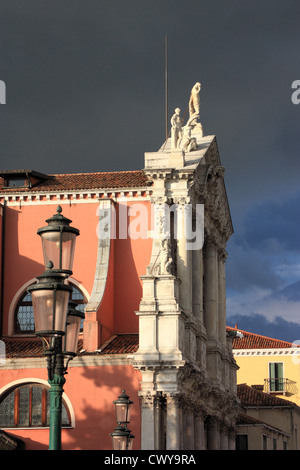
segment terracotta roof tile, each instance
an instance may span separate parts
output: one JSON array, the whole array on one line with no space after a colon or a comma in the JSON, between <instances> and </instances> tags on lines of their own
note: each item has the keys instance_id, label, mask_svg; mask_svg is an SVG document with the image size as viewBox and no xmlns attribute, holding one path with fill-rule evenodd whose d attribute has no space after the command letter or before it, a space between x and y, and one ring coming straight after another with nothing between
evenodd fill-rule
<instances>
[{"instance_id":1,"label":"terracotta roof tile","mask_svg":"<svg viewBox=\"0 0 300 470\"><path fill-rule=\"evenodd\" d=\"M4 337L0 339L4 341L6 348L6 357L10 358L41 357L44 355L41 339L34 337ZM255 349L278 348L290 348L294 345L291 343L266 337L248 332L238 329L243 334L243 338L233 338L233 349ZM139 338L138 334L121 334L114 337L99 349L97 353L102 355L115 354L131 354L137 351L139 343ZM78 351L82 351L82 338L79 338ZM236 331L236 328L227 327L227 332Z\"/></svg>"},{"instance_id":2,"label":"terracotta roof tile","mask_svg":"<svg viewBox=\"0 0 300 470\"><path fill-rule=\"evenodd\" d=\"M289 348L294 347L292 343L276 339L271 338L257 334L245 331L238 328L227 327L226 329L228 333L229 332L239 331L244 336L241 338L236 336L233 340L233 349L256 349Z\"/></svg>"},{"instance_id":3,"label":"terracotta roof tile","mask_svg":"<svg viewBox=\"0 0 300 470\"><path fill-rule=\"evenodd\" d=\"M43 349L42 340L33 336L25 338L19 337L4 337L0 338L5 344L5 356L7 359L18 358L33 358L31 357L39 358L45 356ZM97 354L97 355L126 354L132 354L136 352L138 348L139 342L138 334L123 334L121 335L116 335L111 341L106 343L103 347L93 353L82 351L83 344L82 335L79 339L78 346L78 353L81 355Z\"/></svg>"},{"instance_id":4,"label":"terracotta roof tile","mask_svg":"<svg viewBox=\"0 0 300 470\"><path fill-rule=\"evenodd\" d=\"M33 336L31 337L4 337L0 338L4 342L5 346L5 356L7 359L18 358L39 358L45 356L43 348L43 344L41 339ZM82 338L80 338L78 344L78 353L82 348Z\"/></svg>"},{"instance_id":5,"label":"terracotta roof tile","mask_svg":"<svg viewBox=\"0 0 300 470\"><path fill-rule=\"evenodd\" d=\"M249 407L253 406L272 407L276 406L279 407L298 407L294 403L285 399L282 399L272 394L269 394L257 389L257 386L249 386L245 384L238 384L237 387L237 394L240 401L243 406Z\"/></svg>"},{"instance_id":6,"label":"terracotta roof tile","mask_svg":"<svg viewBox=\"0 0 300 470\"><path fill-rule=\"evenodd\" d=\"M43 347L41 339L33 337L31 338L2 337L1 339L5 345L5 357L9 359L14 358L44 357Z\"/></svg>"},{"instance_id":7,"label":"terracotta roof tile","mask_svg":"<svg viewBox=\"0 0 300 470\"><path fill-rule=\"evenodd\" d=\"M131 171L103 172L86 173L60 174L49 175L49 179L29 189L28 187L20 187L4 188L4 178L0 177L0 193L23 192L56 191L77 190L117 189L118 188L140 188L148 186L151 184L143 170L135 170Z\"/></svg>"},{"instance_id":8,"label":"terracotta roof tile","mask_svg":"<svg viewBox=\"0 0 300 470\"><path fill-rule=\"evenodd\" d=\"M274 430L282 434L287 435L289 435L281 429L265 422L255 418L249 415L241 413L237 418L236 425L239 426L257 426L257 425Z\"/></svg>"},{"instance_id":9,"label":"terracotta roof tile","mask_svg":"<svg viewBox=\"0 0 300 470\"><path fill-rule=\"evenodd\" d=\"M242 414L238 415L236 424L239 425L251 425L260 424L264 425L265 423L260 420L257 419L245 414L241 413Z\"/></svg>"},{"instance_id":10,"label":"terracotta roof tile","mask_svg":"<svg viewBox=\"0 0 300 470\"><path fill-rule=\"evenodd\" d=\"M25 442L15 436L10 434L3 430L0 430L0 450L25 450Z\"/></svg>"},{"instance_id":11,"label":"terracotta roof tile","mask_svg":"<svg viewBox=\"0 0 300 470\"><path fill-rule=\"evenodd\" d=\"M100 353L101 355L116 354L132 354L136 352L138 348L139 344L139 334L121 334L123 335L118 335L102 349Z\"/></svg>"}]
</instances>

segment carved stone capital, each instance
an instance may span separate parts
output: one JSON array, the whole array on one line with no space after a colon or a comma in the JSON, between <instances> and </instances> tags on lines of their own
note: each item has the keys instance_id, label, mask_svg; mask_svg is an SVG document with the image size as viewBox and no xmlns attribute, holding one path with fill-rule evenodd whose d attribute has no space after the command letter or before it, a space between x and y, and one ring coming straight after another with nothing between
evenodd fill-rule
<instances>
[{"instance_id":1,"label":"carved stone capital","mask_svg":"<svg viewBox=\"0 0 300 470\"><path fill-rule=\"evenodd\" d=\"M150 391L144 392L140 391L139 393L139 397L141 401L141 405L144 407L153 408L153 407L155 403L155 393L151 393Z\"/></svg>"}]
</instances>

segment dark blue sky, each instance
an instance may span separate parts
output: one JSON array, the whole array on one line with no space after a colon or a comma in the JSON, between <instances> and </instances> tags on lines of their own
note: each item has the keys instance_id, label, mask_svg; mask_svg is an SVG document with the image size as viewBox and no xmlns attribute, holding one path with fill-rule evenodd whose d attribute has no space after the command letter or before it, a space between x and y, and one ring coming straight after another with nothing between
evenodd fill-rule
<instances>
[{"instance_id":1,"label":"dark blue sky","mask_svg":"<svg viewBox=\"0 0 300 470\"><path fill-rule=\"evenodd\" d=\"M235 232L228 246L227 276L228 322L238 319L239 327L264 334L292 341L300 338L296 325L300 325L299 273L300 269L299 236L299 148L300 106L292 103L292 83L300 78L299 49L300 3L296 0L146 0L25 0L0 0L0 79L6 82L8 104L0 106L0 153L1 169L29 168L48 173L121 170L144 168L144 152L158 150L165 137L164 53L165 34L168 38L169 116L176 107L187 109L190 90L196 81L201 81L201 119L205 134L216 134L222 163L226 169L225 178Z\"/></svg>"}]
</instances>

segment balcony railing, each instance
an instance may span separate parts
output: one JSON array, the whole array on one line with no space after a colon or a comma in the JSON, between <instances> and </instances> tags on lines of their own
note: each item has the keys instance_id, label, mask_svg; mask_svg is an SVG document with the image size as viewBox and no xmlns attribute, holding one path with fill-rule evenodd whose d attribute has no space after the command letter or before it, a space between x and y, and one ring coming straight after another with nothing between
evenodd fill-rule
<instances>
[{"instance_id":1,"label":"balcony railing","mask_svg":"<svg viewBox=\"0 0 300 470\"><path fill-rule=\"evenodd\" d=\"M264 382L264 390L266 393L270 393L287 395L291 395L295 394L299 391L298 390L296 386L296 382L288 379L280 378L273 378L269 379L265 379Z\"/></svg>"}]
</instances>

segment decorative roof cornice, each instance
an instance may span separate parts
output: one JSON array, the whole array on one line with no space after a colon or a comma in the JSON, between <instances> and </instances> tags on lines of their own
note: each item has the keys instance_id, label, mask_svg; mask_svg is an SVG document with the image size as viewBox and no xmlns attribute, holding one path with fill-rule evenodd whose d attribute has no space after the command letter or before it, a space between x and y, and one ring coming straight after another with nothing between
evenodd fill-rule
<instances>
[{"instance_id":1,"label":"decorative roof cornice","mask_svg":"<svg viewBox=\"0 0 300 470\"><path fill-rule=\"evenodd\" d=\"M141 188L147 187L152 184L143 170L133 170L131 171L103 172L86 173L58 174L48 175L48 179L41 180L40 183L32 187L25 186L21 187L5 187L5 177L0 177L0 195L29 193L52 192L60 192L93 191L108 189L118 189Z\"/></svg>"},{"instance_id":2,"label":"decorative roof cornice","mask_svg":"<svg viewBox=\"0 0 300 470\"><path fill-rule=\"evenodd\" d=\"M261 335L245 331L240 329L236 327L226 327L227 332L238 332L242 335L235 336L233 340L233 345L234 355L236 351L249 350L269 350L286 349L290 350L298 347L296 344L285 341L271 338Z\"/></svg>"}]
</instances>

